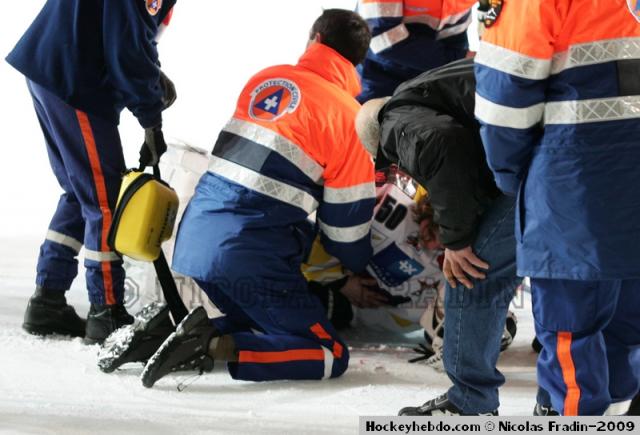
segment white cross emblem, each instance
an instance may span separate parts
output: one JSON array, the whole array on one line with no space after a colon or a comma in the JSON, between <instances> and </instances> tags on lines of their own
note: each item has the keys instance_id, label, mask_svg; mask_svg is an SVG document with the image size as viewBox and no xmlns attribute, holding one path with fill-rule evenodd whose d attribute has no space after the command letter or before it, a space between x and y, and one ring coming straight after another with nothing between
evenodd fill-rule
<instances>
[{"instance_id":1,"label":"white cross emblem","mask_svg":"<svg viewBox=\"0 0 640 435\"><path fill-rule=\"evenodd\" d=\"M276 96L272 96L274 97L268 98L265 101L265 109L266 111L270 111L270 110L278 105L278 97Z\"/></svg>"},{"instance_id":2,"label":"white cross emblem","mask_svg":"<svg viewBox=\"0 0 640 435\"><path fill-rule=\"evenodd\" d=\"M399 263L399 266L400 270L408 275L411 275L417 272L417 269L413 266L407 261L403 261Z\"/></svg>"}]
</instances>

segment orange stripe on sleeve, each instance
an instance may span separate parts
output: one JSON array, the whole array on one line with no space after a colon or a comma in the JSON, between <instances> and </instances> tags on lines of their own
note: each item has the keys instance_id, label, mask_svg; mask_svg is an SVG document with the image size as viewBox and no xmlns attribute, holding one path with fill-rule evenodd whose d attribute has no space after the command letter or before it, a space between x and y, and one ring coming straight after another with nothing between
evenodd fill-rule
<instances>
[{"instance_id":1,"label":"orange stripe on sleeve","mask_svg":"<svg viewBox=\"0 0 640 435\"><path fill-rule=\"evenodd\" d=\"M109 206L106 186L94 136L89 119L86 113L76 110L78 120L89 159L99 204L99 206L102 216L102 230L100 251L105 252L110 251L107 242L107 238L112 219L112 214ZM101 262L105 292L105 304L112 305L116 303L113 288L113 281L111 268L111 264L108 262Z\"/></svg>"},{"instance_id":2,"label":"orange stripe on sleeve","mask_svg":"<svg viewBox=\"0 0 640 435\"><path fill-rule=\"evenodd\" d=\"M581 392L577 382L575 368L571 353L572 334L569 332L559 332L557 340L557 354L562 371L564 381L567 388L567 393L564 405L564 416L578 416L578 408Z\"/></svg>"},{"instance_id":3,"label":"orange stripe on sleeve","mask_svg":"<svg viewBox=\"0 0 640 435\"><path fill-rule=\"evenodd\" d=\"M274 352L241 351L239 354L239 363L281 363L285 362L306 360L311 361L324 361L325 358L323 349L299 349L297 350L293 350Z\"/></svg>"}]
</instances>

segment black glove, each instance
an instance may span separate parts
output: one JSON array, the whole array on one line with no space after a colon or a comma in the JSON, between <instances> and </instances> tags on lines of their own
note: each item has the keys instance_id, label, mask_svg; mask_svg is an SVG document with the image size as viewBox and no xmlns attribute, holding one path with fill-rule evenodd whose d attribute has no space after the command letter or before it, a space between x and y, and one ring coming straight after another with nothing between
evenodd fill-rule
<instances>
[{"instance_id":1,"label":"black glove","mask_svg":"<svg viewBox=\"0 0 640 435\"><path fill-rule=\"evenodd\" d=\"M177 97L175 86L171 80L160 70L160 84L163 90L163 94L162 101L165 109L171 106L175 101Z\"/></svg>"},{"instance_id":2,"label":"black glove","mask_svg":"<svg viewBox=\"0 0 640 435\"><path fill-rule=\"evenodd\" d=\"M140 156L139 158L140 168L143 168L147 166L154 166L158 164L160 157L167 149L162 130L160 125L155 127L145 128L145 137L144 142L140 150Z\"/></svg>"}]
</instances>

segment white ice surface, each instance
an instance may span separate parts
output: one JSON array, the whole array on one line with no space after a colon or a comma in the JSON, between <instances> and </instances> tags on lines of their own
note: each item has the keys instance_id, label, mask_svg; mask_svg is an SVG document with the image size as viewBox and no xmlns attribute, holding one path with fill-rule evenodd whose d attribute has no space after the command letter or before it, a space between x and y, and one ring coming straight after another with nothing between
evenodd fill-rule
<instances>
[{"instance_id":1,"label":"white ice surface","mask_svg":"<svg viewBox=\"0 0 640 435\"><path fill-rule=\"evenodd\" d=\"M328 381L250 383L231 380L223 366L199 378L183 392L178 392L176 386L187 379L187 375L168 376L157 383L153 390L145 389L139 381L142 365L130 365L112 374L103 374L96 367L97 346L84 346L79 339L44 339L27 335L20 327L26 302L33 289L38 240L34 238L0 238L0 290L3 296L0 306L0 434L109 434L122 433L145 434L254 433L356 433L359 415L393 415L403 406L419 404L444 391L449 384L447 377L423 365L408 364L406 360L411 354L405 350L390 346L363 348L361 344L352 353L349 371L341 378ZM500 366L508 381L502 391L500 413L506 415L528 415L533 408L535 393L534 355L529 345L533 334L529 300L525 299L525 308L516 310L520 326L514 345L501 357ZM68 295L69 300L83 316L88 308L83 280L79 278Z\"/></svg>"}]
</instances>

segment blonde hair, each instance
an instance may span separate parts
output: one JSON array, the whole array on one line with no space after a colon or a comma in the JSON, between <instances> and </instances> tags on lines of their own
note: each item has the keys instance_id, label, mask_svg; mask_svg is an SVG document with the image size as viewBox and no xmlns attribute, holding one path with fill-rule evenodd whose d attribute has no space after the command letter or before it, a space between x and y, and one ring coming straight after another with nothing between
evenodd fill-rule
<instances>
[{"instance_id":1,"label":"blonde hair","mask_svg":"<svg viewBox=\"0 0 640 435\"><path fill-rule=\"evenodd\" d=\"M380 110L383 106L391 97L386 97L369 100L363 105L356 116L355 125L357 134L361 142L374 159L375 158L378 150L380 139L380 125L378 119L378 115Z\"/></svg>"}]
</instances>

